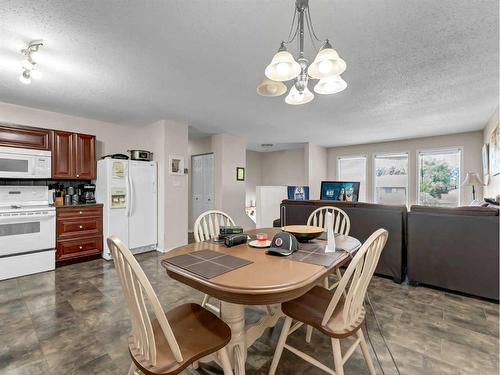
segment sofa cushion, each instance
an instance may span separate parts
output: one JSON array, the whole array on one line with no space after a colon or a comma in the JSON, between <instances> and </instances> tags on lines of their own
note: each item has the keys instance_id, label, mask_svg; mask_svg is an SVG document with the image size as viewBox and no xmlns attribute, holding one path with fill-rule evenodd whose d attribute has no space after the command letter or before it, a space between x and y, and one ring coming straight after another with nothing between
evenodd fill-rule
<instances>
[{"instance_id":1,"label":"sofa cushion","mask_svg":"<svg viewBox=\"0 0 500 375\"><path fill-rule=\"evenodd\" d=\"M491 207L466 206L456 207L439 207L429 206L413 205L410 209L411 212L421 212L431 214L459 215L478 216L499 216L499 209Z\"/></svg>"}]
</instances>

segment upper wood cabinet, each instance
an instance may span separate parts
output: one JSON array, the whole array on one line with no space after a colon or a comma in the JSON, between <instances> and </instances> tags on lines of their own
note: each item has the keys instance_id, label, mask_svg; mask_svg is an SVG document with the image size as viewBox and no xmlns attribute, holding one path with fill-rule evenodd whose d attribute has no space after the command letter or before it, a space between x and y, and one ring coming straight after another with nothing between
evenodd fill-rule
<instances>
[{"instance_id":1,"label":"upper wood cabinet","mask_svg":"<svg viewBox=\"0 0 500 375\"><path fill-rule=\"evenodd\" d=\"M50 150L50 130L46 129L10 124L0 123L0 146L16 147L45 150Z\"/></svg>"},{"instance_id":2,"label":"upper wood cabinet","mask_svg":"<svg viewBox=\"0 0 500 375\"><path fill-rule=\"evenodd\" d=\"M62 131L54 131L52 133L52 178L71 179L75 177L75 160L74 162L75 153L73 137L73 133Z\"/></svg>"},{"instance_id":3,"label":"upper wood cabinet","mask_svg":"<svg viewBox=\"0 0 500 375\"><path fill-rule=\"evenodd\" d=\"M75 160L75 170L76 178L83 179L88 179L88 180L96 178L96 169L95 136L83 134L74 134L75 150L76 159Z\"/></svg>"},{"instance_id":4,"label":"upper wood cabinet","mask_svg":"<svg viewBox=\"0 0 500 375\"><path fill-rule=\"evenodd\" d=\"M52 177L56 179L76 179L89 180L97 178L96 177L95 136L84 134L66 132L53 130L52 133Z\"/></svg>"}]
</instances>

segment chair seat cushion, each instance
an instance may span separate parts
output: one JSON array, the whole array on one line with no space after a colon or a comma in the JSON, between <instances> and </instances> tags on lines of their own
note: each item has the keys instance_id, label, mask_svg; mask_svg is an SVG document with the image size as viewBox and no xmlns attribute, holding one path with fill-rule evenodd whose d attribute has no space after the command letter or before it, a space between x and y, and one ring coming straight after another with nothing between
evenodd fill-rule
<instances>
[{"instance_id":1,"label":"chair seat cushion","mask_svg":"<svg viewBox=\"0 0 500 375\"><path fill-rule=\"evenodd\" d=\"M150 363L143 358L133 344L132 337L129 340L129 347L131 355L135 363L142 372L149 375L164 375L177 374L195 361L205 356L215 352L224 347L228 344L231 338L231 332L229 326L215 315L197 304L191 303L178 306L165 313L181 351L183 359L182 363L177 362L170 348L159 324L156 319L152 321L152 326L156 342L157 352L157 361L155 366L151 366Z\"/></svg>"},{"instance_id":2,"label":"chair seat cushion","mask_svg":"<svg viewBox=\"0 0 500 375\"><path fill-rule=\"evenodd\" d=\"M346 327L342 316L345 298L342 296L326 326L322 326L322 320L335 291L331 291L320 286L316 286L299 298L283 303L282 308L283 313L290 317L313 327L319 330L330 337L339 338L344 338L350 336L359 329L365 318L365 309L362 307L358 313L354 322L350 325Z\"/></svg>"}]
</instances>

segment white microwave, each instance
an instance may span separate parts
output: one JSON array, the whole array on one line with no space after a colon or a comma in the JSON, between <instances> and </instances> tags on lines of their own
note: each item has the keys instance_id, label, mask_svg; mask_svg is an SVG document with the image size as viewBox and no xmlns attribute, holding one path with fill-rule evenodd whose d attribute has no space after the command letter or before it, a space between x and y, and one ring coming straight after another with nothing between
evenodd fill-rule
<instances>
[{"instance_id":1,"label":"white microwave","mask_svg":"<svg viewBox=\"0 0 500 375\"><path fill-rule=\"evenodd\" d=\"M19 148L7 147L0 147L0 178L33 179L51 178L51 152L49 151Z\"/></svg>"}]
</instances>

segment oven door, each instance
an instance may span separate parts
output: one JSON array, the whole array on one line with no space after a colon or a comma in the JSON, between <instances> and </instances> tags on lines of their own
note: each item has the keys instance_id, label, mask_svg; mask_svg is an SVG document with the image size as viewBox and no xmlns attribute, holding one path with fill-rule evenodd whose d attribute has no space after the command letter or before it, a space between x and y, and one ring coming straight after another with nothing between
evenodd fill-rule
<instances>
[{"instance_id":1,"label":"oven door","mask_svg":"<svg viewBox=\"0 0 500 375\"><path fill-rule=\"evenodd\" d=\"M55 247L55 210L50 211L30 212L21 212L0 214L0 258L9 256L46 250L53 250Z\"/></svg>"},{"instance_id":2,"label":"oven door","mask_svg":"<svg viewBox=\"0 0 500 375\"><path fill-rule=\"evenodd\" d=\"M26 154L22 153L4 152L0 152L0 178L16 178L20 179L24 178L28 178L32 179L37 178L51 178L51 156Z\"/></svg>"}]
</instances>

